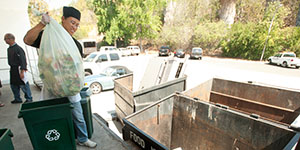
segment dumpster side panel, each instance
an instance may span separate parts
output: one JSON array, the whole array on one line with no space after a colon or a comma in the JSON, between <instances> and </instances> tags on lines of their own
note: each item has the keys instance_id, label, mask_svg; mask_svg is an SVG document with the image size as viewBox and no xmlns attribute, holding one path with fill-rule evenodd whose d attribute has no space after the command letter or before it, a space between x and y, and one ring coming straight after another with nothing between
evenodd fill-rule
<instances>
[{"instance_id":1,"label":"dumpster side panel","mask_svg":"<svg viewBox=\"0 0 300 150\"><path fill-rule=\"evenodd\" d=\"M287 127L273 123L273 124L260 119L254 119L244 114L214 106L208 103L193 100L182 96L178 101L174 101L173 112L171 143L171 149L179 147L183 149L219 150L226 149L245 149L249 150L254 149L282 149L295 134L295 133L288 129Z\"/></svg>"},{"instance_id":2,"label":"dumpster side panel","mask_svg":"<svg viewBox=\"0 0 300 150\"><path fill-rule=\"evenodd\" d=\"M172 81L171 81L158 85L142 90L138 91L139 92L134 92L134 99L136 103L137 106L140 106L138 107L136 107L136 112L137 111L147 106L152 103L164 98L172 94L177 91L180 92L184 91L185 89L185 79L187 78L179 78L181 79L176 79Z\"/></svg>"},{"instance_id":3,"label":"dumpster side panel","mask_svg":"<svg viewBox=\"0 0 300 150\"><path fill-rule=\"evenodd\" d=\"M265 118L265 119L269 119L280 122L288 124L290 124L298 117L299 113L292 110L289 110L284 108L257 102L241 98L228 95L212 91L210 97L211 97L210 101L215 103L219 103L231 107L229 108L237 109L250 114L253 113Z\"/></svg>"},{"instance_id":4,"label":"dumpster side panel","mask_svg":"<svg viewBox=\"0 0 300 150\"><path fill-rule=\"evenodd\" d=\"M184 95L186 95L193 98L197 98L203 101L207 101L207 103L210 99L210 94L212 86L213 79L211 79L199 85L194 88L188 90L184 92Z\"/></svg>"},{"instance_id":5,"label":"dumpster side panel","mask_svg":"<svg viewBox=\"0 0 300 150\"><path fill-rule=\"evenodd\" d=\"M127 120L133 124L138 128L153 138L160 143L167 147L170 147L171 139L171 130L172 122L173 102L173 98L175 97L170 97L170 98L164 101L145 110L139 113L138 112L138 117L131 117L127 119Z\"/></svg>"},{"instance_id":6,"label":"dumpster side panel","mask_svg":"<svg viewBox=\"0 0 300 150\"><path fill-rule=\"evenodd\" d=\"M186 80L186 76L181 78L177 79L158 85L148 88L139 91L133 92L126 88L127 85L122 85L127 83L133 80L128 80L128 82L120 82L119 81L127 78L131 78L132 76L128 75L128 76L121 77L114 81L115 82L115 86L114 90L115 98L116 112L119 119L122 120L125 116L129 115L134 112L138 111L154 102L155 102L169 95L170 95L176 91L180 92L185 90Z\"/></svg>"},{"instance_id":7,"label":"dumpster side panel","mask_svg":"<svg viewBox=\"0 0 300 150\"><path fill-rule=\"evenodd\" d=\"M129 104L129 105L133 106L134 104L133 96L132 91L131 91L125 87L125 86L121 84L116 81L115 84L114 90L114 94L119 96L121 99L122 100Z\"/></svg>"},{"instance_id":8,"label":"dumpster side panel","mask_svg":"<svg viewBox=\"0 0 300 150\"><path fill-rule=\"evenodd\" d=\"M293 110L296 110L300 108L300 103L299 99L300 95L300 92L277 88L264 86L245 83L237 82L226 80L219 79L215 79L213 80L212 91L213 91L246 99L275 106Z\"/></svg>"},{"instance_id":9,"label":"dumpster side panel","mask_svg":"<svg viewBox=\"0 0 300 150\"><path fill-rule=\"evenodd\" d=\"M133 75L132 73L130 74L121 76L121 77L115 79L114 81L116 81L131 91L133 91Z\"/></svg>"},{"instance_id":10,"label":"dumpster side panel","mask_svg":"<svg viewBox=\"0 0 300 150\"><path fill-rule=\"evenodd\" d=\"M114 82L115 85L114 90L115 99L116 113L118 118L122 121L123 118L128 115L133 113L134 111L134 101L132 91L130 91L130 86L132 90L132 74L131 74L127 76L123 76L119 78L117 78ZM128 84L130 85L127 85Z\"/></svg>"},{"instance_id":11,"label":"dumpster side panel","mask_svg":"<svg viewBox=\"0 0 300 150\"><path fill-rule=\"evenodd\" d=\"M115 104L116 108L118 108L124 116L126 116L133 113L134 111L134 106L130 104L126 101L127 100L122 98L124 97L122 97L117 93L116 92L114 93L115 97Z\"/></svg>"}]
</instances>

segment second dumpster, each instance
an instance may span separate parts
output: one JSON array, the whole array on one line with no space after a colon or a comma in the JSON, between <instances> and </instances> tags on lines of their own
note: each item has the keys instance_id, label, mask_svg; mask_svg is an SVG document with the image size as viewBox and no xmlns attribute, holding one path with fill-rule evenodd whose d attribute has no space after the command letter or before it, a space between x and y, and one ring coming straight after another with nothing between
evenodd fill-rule
<instances>
[{"instance_id":1,"label":"second dumpster","mask_svg":"<svg viewBox=\"0 0 300 150\"><path fill-rule=\"evenodd\" d=\"M186 86L186 76L172 80L167 82L137 91L133 91L133 74L128 74L130 75L125 75L121 77L114 80L115 85L114 89L115 101L116 111L117 117L121 120L128 115L129 115L151 104L152 103L157 101L169 95L170 95L176 91L180 92L185 90Z\"/></svg>"}]
</instances>

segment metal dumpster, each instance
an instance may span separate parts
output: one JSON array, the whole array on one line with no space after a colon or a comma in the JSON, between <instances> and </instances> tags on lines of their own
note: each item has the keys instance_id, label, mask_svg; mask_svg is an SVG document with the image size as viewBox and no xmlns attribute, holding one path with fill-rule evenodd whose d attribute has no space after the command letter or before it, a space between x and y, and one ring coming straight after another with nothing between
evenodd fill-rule
<instances>
[{"instance_id":1,"label":"metal dumpster","mask_svg":"<svg viewBox=\"0 0 300 150\"><path fill-rule=\"evenodd\" d=\"M180 92L185 90L186 86L186 76L176 79L157 85L151 87L136 91L133 91L133 74L129 74L124 76L123 76L114 80L115 87L114 88L115 101L116 111L117 116L122 122L121 118L122 119L126 116L131 114L151 104L152 103L157 101L169 95L170 95L176 91Z\"/></svg>"},{"instance_id":2,"label":"metal dumpster","mask_svg":"<svg viewBox=\"0 0 300 150\"><path fill-rule=\"evenodd\" d=\"M192 150L196 149L207 150L215 150L234 149L247 150L262 149L267 150L284 149L289 142L296 134L295 130L290 129L284 124L273 122L237 111L228 108L220 105L216 105L189 97L179 93L176 93L152 104L145 108L130 115L123 119L125 125L123 128L123 139L132 141L138 145L143 149L155 150L166 149L171 149L180 148L184 150Z\"/></svg>"},{"instance_id":3,"label":"metal dumpster","mask_svg":"<svg viewBox=\"0 0 300 150\"><path fill-rule=\"evenodd\" d=\"M233 109L249 114L253 114L261 117L268 120L289 125L299 116L300 100L300 92L287 89L269 86L260 84L256 84L252 82L239 82L222 79L214 78L201 84L194 88L183 93L186 95L193 98L197 98L203 101L209 102L214 104L218 104L225 105Z\"/></svg>"}]
</instances>

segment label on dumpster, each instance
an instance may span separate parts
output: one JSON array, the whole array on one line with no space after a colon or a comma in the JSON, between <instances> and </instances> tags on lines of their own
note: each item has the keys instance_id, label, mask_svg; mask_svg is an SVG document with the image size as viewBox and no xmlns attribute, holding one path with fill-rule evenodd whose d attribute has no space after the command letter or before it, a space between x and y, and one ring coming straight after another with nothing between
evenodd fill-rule
<instances>
[{"instance_id":1,"label":"label on dumpster","mask_svg":"<svg viewBox=\"0 0 300 150\"><path fill-rule=\"evenodd\" d=\"M51 142L51 141L55 141L59 140L60 136L60 133L55 129L51 129L53 130L48 130L46 135L45 136L46 139Z\"/></svg>"}]
</instances>

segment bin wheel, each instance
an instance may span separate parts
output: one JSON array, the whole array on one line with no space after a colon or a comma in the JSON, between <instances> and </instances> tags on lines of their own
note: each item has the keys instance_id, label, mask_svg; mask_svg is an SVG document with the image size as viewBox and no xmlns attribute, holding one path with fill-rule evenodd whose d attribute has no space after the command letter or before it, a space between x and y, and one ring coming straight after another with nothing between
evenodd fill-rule
<instances>
[{"instance_id":1,"label":"bin wheel","mask_svg":"<svg viewBox=\"0 0 300 150\"><path fill-rule=\"evenodd\" d=\"M95 82L91 84L90 87L91 90L93 94L98 94L102 91L102 87L100 83L96 82Z\"/></svg>"}]
</instances>

